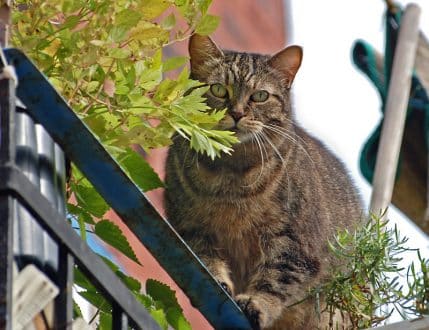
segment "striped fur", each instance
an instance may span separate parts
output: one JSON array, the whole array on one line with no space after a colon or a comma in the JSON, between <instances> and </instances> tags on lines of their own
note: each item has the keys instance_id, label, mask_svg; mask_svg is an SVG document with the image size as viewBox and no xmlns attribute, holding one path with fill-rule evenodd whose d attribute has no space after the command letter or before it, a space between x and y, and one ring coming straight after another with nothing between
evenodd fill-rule
<instances>
[{"instance_id":1,"label":"striped fur","mask_svg":"<svg viewBox=\"0 0 429 330\"><path fill-rule=\"evenodd\" d=\"M219 98L208 91L206 100L210 106L220 109L228 108L228 113L219 125L219 129L234 130L241 142L234 147L234 154L213 161L190 150L188 142L177 136L169 152L167 163L167 176L166 207L169 220L206 264L214 276L231 294L246 314L255 329L324 329L328 327L328 319L318 318L311 301L292 307L287 307L304 298L308 289L322 282L337 262L328 252L327 239L332 238L338 229L350 228L362 217L360 199L341 162L320 143L296 124L292 115L289 89L301 61L301 49L288 48L273 56L222 51L207 37L195 35L190 42L192 76L208 84L221 84L229 90L226 98ZM267 91L270 97L264 102L252 102L252 94L259 90Z\"/></svg>"}]
</instances>

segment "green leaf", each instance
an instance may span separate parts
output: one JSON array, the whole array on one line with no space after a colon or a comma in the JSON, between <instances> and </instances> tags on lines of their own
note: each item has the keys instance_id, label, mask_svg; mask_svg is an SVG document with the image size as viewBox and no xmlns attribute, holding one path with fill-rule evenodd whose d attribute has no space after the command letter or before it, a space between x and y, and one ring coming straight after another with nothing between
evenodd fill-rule
<instances>
[{"instance_id":1,"label":"green leaf","mask_svg":"<svg viewBox=\"0 0 429 330\"><path fill-rule=\"evenodd\" d=\"M86 91L89 93L91 93L97 90L100 84L98 81L92 81L87 84Z\"/></svg>"},{"instance_id":2,"label":"green leaf","mask_svg":"<svg viewBox=\"0 0 429 330\"><path fill-rule=\"evenodd\" d=\"M144 191L147 191L165 186L157 174L141 155L130 149L127 149L126 153L122 156L118 160L120 164L126 171L130 176L133 181L138 185L138 187Z\"/></svg>"},{"instance_id":3,"label":"green leaf","mask_svg":"<svg viewBox=\"0 0 429 330\"><path fill-rule=\"evenodd\" d=\"M74 15L67 17L67 18L62 26L62 28L66 28L71 29L75 28L80 21L80 17L76 15Z\"/></svg>"},{"instance_id":4,"label":"green leaf","mask_svg":"<svg viewBox=\"0 0 429 330\"><path fill-rule=\"evenodd\" d=\"M166 30L171 30L176 24L176 18L174 14L175 13L172 13L166 17L161 23L161 27Z\"/></svg>"},{"instance_id":5,"label":"green leaf","mask_svg":"<svg viewBox=\"0 0 429 330\"><path fill-rule=\"evenodd\" d=\"M76 319L80 317L84 317L83 316L82 312L78 304L74 301L73 302L73 319Z\"/></svg>"},{"instance_id":6,"label":"green leaf","mask_svg":"<svg viewBox=\"0 0 429 330\"><path fill-rule=\"evenodd\" d=\"M163 62L163 66L162 68L163 72L174 70L186 64L189 58L190 57L184 56L175 56L177 57L173 57L169 58Z\"/></svg>"},{"instance_id":7,"label":"green leaf","mask_svg":"<svg viewBox=\"0 0 429 330\"><path fill-rule=\"evenodd\" d=\"M170 325L176 330L192 330L190 323L188 322L184 316L182 311L174 308L169 308L167 311L167 320Z\"/></svg>"},{"instance_id":8,"label":"green leaf","mask_svg":"<svg viewBox=\"0 0 429 330\"><path fill-rule=\"evenodd\" d=\"M198 7L203 15L205 15L206 14L209 7L212 1L213 0L196 0Z\"/></svg>"},{"instance_id":9,"label":"green leaf","mask_svg":"<svg viewBox=\"0 0 429 330\"><path fill-rule=\"evenodd\" d=\"M117 271L116 274L122 281L127 287L131 291L134 293L138 293L141 289L141 282L136 279L130 276L124 274L123 272Z\"/></svg>"},{"instance_id":10,"label":"green leaf","mask_svg":"<svg viewBox=\"0 0 429 330\"><path fill-rule=\"evenodd\" d=\"M83 273L78 267L75 267L74 270L74 283L83 289L84 289L87 291L96 291L95 287L94 286Z\"/></svg>"},{"instance_id":11,"label":"green leaf","mask_svg":"<svg viewBox=\"0 0 429 330\"><path fill-rule=\"evenodd\" d=\"M80 207L79 206L68 203L67 205L67 209L69 212L77 222L79 226L80 237L81 237L83 241L86 241L86 224L95 224L95 223L90 214Z\"/></svg>"},{"instance_id":12,"label":"green leaf","mask_svg":"<svg viewBox=\"0 0 429 330\"><path fill-rule=\"evenodd\" d=\"M171 1L161 0L142 0L140 6L145 19L150 20L151 20L157 17L167 10L167 9L170 5Z\"/></svg>"},{"instance_id":13,"label":"green leaf","mask_svg":"<svg viewBox=\"0 0 429 330\"><path fill-rule=\"evenodd\" d=\"M75 216L79 218L78 221L80 225L81 222L85 223L90 224L95 224L94 220L93 219L89 213L85 210L78 206L70 203L67 203L67 208L68 212Z\"/></svg>"},{"instance_id":14,"label":"green leaf","mask_svg":"<svg viewBox=\"0 0 429 330\"><path fill-rule=\"evenodd\" d=\"M110 30L108 38L110 40L108 41L116 42L120 42L124 40L127 36L128 31L127 27L121 26L115 26Z\"/></svg>"},{"instance_id":15,"label":"green leaf","mask_svg":"<svg viewBox=\"0 0 429 330\"><path fill-rule=\"evenodd\" d=\"M159 84L162 80L162 67L151 67L153 68L148 68L144 71L140 77L140 85L143 89L147 90L151 90Z\"/></svg>"},{"instance_id":16,"label":"green leaf","mask_svg":"<svg viewBox=\"0 0 429 330\"><path fill-rule=\"evenodd\" d=\"M208 35L215 31L219 24L220 20L221 19L217 16L206 14L197 25L195 31L197 34L204 35Z\"/></svg>"},{"instance_id":17,"label":"green leaf","mask_svg":"<svg viewBox=\"0 0 429 330\"><path fill-rule=\"evenodd\" d=\"M127 239L122 232L118 226L112 222L107 220L98 221L94 227L94 231L97 236L105 242L115 248L129 258L139 264L140 264L136 256Z\"/></svg>"},{"instance_id":18,"label":"green leaf","mask_svg":"<svg viewBox=\"0 0 429 330\"><path fill-rule=\"evenodd\" d=\"M118 13L116 17L115 16L116 26L122 26L125 28L130 28L136 25L142 18L142 14L134 10L127 8Z\"/></svg>"},{"instance_id":19,"label":"green leaf","mask_svg":"<svg viewBox=\"0 0 429 330\"><path fill-rule=\"evenodd\" d=\"M154 305L155 303L153 299L148 295L139 293L135 293L135 296L138 301L143 305L144 305L146 309L150 310Z\"/></svg>"},{"instance_id":20,"label":"green leaf","mask_svg":"<svg viewBox=\"0 0 429 330\"><path fill-rule=\"evenodd\" d=\"M121 271L117 265L107 258L101 255L99 255L100 259L101 257L105 263L121 280L127 287L130 290L134 293L139 293L141 289L141 284L139 281L132 277L125 274Z\"/></svg>"},{"instance_id":21,"label":"green leaf","mask_svg":"<svg viewBox=\"0 0 429 330\"><path fill-rule=\"evenodd\" d=\"M172 308L177 310L182 311L182 309L178 303L175 292L171 288L164 284L156 280L152 279L148 279L146 282L146 293L152 297L156 302L161 302L166 309Z\"/></svg>"},{"instance_id":22,"label":"green leaf","mask_svg":"<svg viewBox=\"0 0 429 330\"><path fill-rule=\"evenodd\" d=\"M148 279L146 283L146 291L149 296L155 301L158 306L160 303L164 311L164 316L168 322L174 329L179 330L191 330L190 324L186 319L183 314L183 310L178 303L175 292L170 288L166 285L162 283L152 279Z\"/></svg>"},{"instance_id":23,"label":"green leaf","mask_svg":"<svg viewBox=\"0 0 429 330\"><path fill-rule=\"evenodd\" d=\"M143 45L147 47L148 49L152 48L156 49L161 47L168 42L169 38L169 31L162 28L161 26L151 22L145 21L140 21L138 25L132 28L129 35L131 39L137 40Z\"/></svg>"},{"instance_id":24,"label":"green leaf","mask_svg":"<svg viewBox=\"0 0 429 330\"><path fill-rule=\"evenodd\" d=\"M109 208L107 204L98 192L90 184L86 185L82 182L77 185L73 185L75 195L79 205L82 205L89 212L96 217L100 218L106 213Z\"/></svg>"},{"instance_id":25,"label":"green leaf","mask_svg":"<svg viewBox=\"0 0 429 330\"><path fill-rule=\"evenodd\" d=\"M149 311L149 312L154 319L160 326L162 329L167 330L168 328L168 322L165 313L163 309L153 309Z\"/></svg>"},{"instance_id":26,"label":"green leaf","mask_svg":"<svg viewBox=\"0 0 429 330\"><path fill-rule=\"evenodd\" d=\"M109 55L113 58L118 59L124 59L129 57L131 53L129 49L127 48L114 48L109 51Z\"/></svg>"},{"instance_id":27,"label":"green leaf","mask_svg":"<svg viewBox=\"0 0 429 330\"><path fill-rule=\"evenodd\" d=\"M100 312L99 319L99 321L97 329L100 330L111 330L112 328L112 313Z\"/></svg>"},{"instance_id":28,"label":"green leaf","mask_svg":"<svg viewBox=\"0 0 429 330\"><path fill-rule=\"evenodd\" d=\"M128 95L128 94L130 90L128 86L124 85L116 85L116 87L115 94L118 95Z\"/></svg>"},{"instance_id":29,"label":"green leaf","mask_svg":"<svg viewBox=\"0 0 429 330\"><path fill-rule=\"evenodd\" d=\"M78 294L81 296L92 305L104 312L109 313L111 313L111 306L109 302L102 296L102 294L96 291L78 291Z\"/></svg>"}]
</instances>

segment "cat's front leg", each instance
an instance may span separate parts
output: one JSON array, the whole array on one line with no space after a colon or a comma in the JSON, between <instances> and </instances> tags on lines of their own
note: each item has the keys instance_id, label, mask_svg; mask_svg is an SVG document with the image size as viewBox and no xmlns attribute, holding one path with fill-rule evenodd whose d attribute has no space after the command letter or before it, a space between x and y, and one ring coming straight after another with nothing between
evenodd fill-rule
<instances>
[{"instance_id":1,"label":"cat's front leg","mask_svg":"<svg viewBox=\"0 0 429 330\"><path fill-rule=\"evenodd\" d=\"M313 279L317 277L319 272L319 262L302 254L284 252L279 257L271 259L264 264L260 266L253 276L246 290L242 293L237 294L234 298L249 320L253 329L257 330L269 328L282 318L287 306L291 305L303 299L307 293L306 288L310 287Z\"/></svg>"},{"instance_id":2,"label":"cat's front leg","mask_svg":"<svg viewBox=\"0 0 429 330\"><path fill-rule=\"evenodd\" d=\"M225 261L219 258L201 257L201 259L205 265L206 265L210 272L227 293L233 298L234 292L234 285L232 281L230 276L231 272L229 267Z\"/></svg>"},{"instance_id":3,"label":"cat's front leg","mask_svg":"<svg viewBox=\"0 0 429 330\"><path fill-rule=\"evenodd\" d=\"M235 300L248 319L253 329L256 330L264 329L270 327L282 314L284 307L284 299L272 295L259 292L251 292L247 293L239 294L235 297Z\"/></svg>"},{"instance_id":4,"label":"cat's front leg","mask_svg":"<svg viewBox=\"0 0 429 330\"><path fill-rule=\"evenodd\" d=\"M239 294L234 298L239 306L248 319L253 329L256 330L264 329L272 325L275 320L281 315L283 308L283 304L282 300L268 295L258 293L250 294L244 293L246 294Z\"/></svg>"}]
</instances>

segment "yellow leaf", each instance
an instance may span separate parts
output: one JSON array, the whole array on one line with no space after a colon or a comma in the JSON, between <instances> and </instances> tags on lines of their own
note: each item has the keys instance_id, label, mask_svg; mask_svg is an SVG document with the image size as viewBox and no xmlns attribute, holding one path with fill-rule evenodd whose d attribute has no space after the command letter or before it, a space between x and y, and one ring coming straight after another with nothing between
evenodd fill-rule
<instances>
[{"instance_id":1,"label":"yellow leaf","mask_svg":"<svg viewBox=\"0 0 429 330\"><path fill-rule=\"evenodd\" d=\"M157 17L163 13L170 5L169 1L163 0L143 0L140 5L139 8L140 9L144 19L149 20L151 20Z\"/></svg>"},{"instance_id":2,"label":"yellow leaf","mask_svg":"<svg viewBox=\"0 0 429 330\"><path fill-rule=\"evenodd\" d=\"M163 29L159 25L149 22L145 21L141 21L139 24L130 31L130 38L137 40L144 45L158 47L162 46L164 43L168 42L169 32Z\"/></svg>"},{"instance_id":3,"label":"yellow leaf","mask_svg":"<svg viewBox=\"0 0 429 330\"><path fill-rule=\"evenodd\" d=\"M61 43L60 39L56 38L42 51L48 55L52 56L50 57L54 56L61 45Z\"/></svg>"}]
</instances>

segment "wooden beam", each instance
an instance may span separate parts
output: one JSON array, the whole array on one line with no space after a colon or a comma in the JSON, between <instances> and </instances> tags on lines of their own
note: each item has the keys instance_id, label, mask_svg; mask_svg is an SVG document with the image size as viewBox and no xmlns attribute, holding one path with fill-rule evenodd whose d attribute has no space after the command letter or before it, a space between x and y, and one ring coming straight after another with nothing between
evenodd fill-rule
<instances>
[{"instance_id":1,"label":"wooden beam","mask_svg":"<svg viewBox=\"0 0 429 330\"><path fill-rule=\"evenodd\" d=\"M421 10L416 4L411 4L406 7L403 15L393 61L392 73L387 97L386 108L377 157L373 183L373 191L370 206L370 212L380 216L391 202L397 167L404 128L407 109L410 91L412 74L414 66L418 41L419 29L419 23Z\"/></svg>"}]
</instances>

